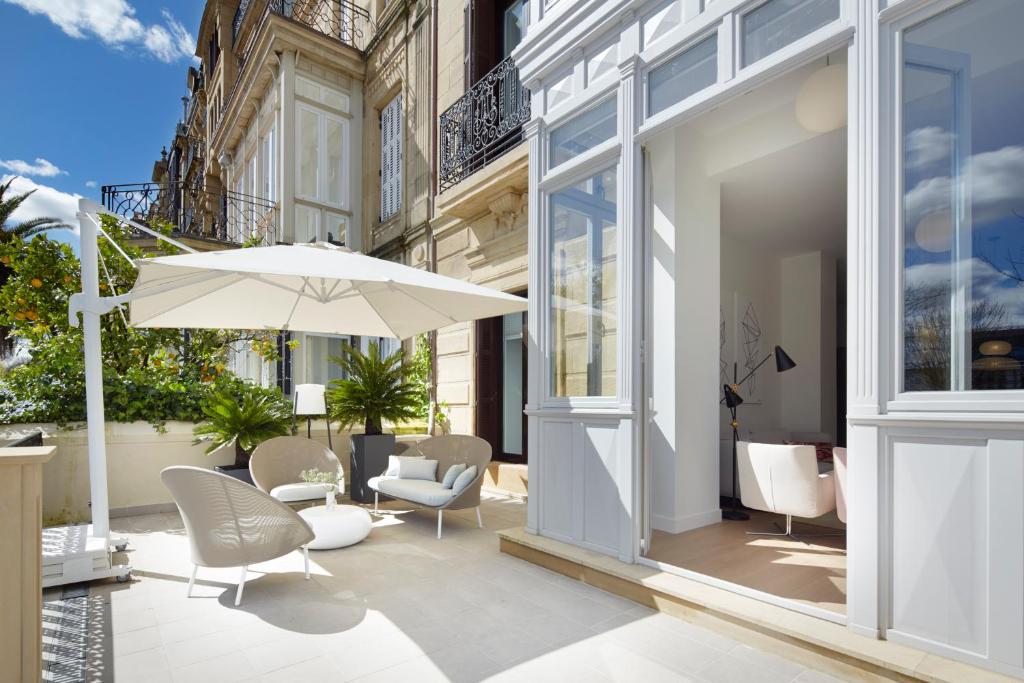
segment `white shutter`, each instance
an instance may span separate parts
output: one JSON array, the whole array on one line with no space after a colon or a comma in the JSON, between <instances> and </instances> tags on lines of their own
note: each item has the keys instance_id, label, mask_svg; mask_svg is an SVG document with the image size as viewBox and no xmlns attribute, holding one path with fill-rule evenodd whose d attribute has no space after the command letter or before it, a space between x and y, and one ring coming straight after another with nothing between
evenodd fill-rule
<instances>
[{"instance_id":1,"label":"white shutter","mask_svg":"<svg viewBox=\"0 0 1024 683\"><path fill-rule=\"evenodd\" d=\"M397 95L381 112L381 214L380 218L382 222L397 214L401 207L402 195L401 173L402 163L402 118L401 95Z\"/></svg>"}]
</instances>

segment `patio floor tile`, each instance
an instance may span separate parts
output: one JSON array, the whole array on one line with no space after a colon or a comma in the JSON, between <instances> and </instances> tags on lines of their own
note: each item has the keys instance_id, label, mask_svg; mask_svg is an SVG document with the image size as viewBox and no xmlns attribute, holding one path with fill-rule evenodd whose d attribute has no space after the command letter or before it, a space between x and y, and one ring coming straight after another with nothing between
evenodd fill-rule
<instances>
[{"instance_id":1,"label":"patio floor tile","mask_svg":"<svg viewBox=\"0 0 1024 683\"><path fill-rule=\"evenodd\" d=\"M74 608L88 613L89 635L71 629L62 615L71 608L58 592L46 605L51 614L45 636L48 660L55 675L64 664L90 662L89 681L202 683L324 681L388 682L393 681L717 681L825 683L834 679L690 623L680 621L499 552L495 529L524 524L525 502L484 495L483 515L487 528L478 530L473 512L446 514L443 540L436 540L436 515L388 503L389 513L376 517L372 534L358 546L310 553L312 580L304 580L300 553L251 567L241 606L233 605L239 570L200 569L192 598L185 597L189 573L188 544L178 515L163 514L113 519L114 530L127 536L135 580L127 584L97 583L79 591L66 589L62 595L78 596Z\"/></svg>"}]
</instances>

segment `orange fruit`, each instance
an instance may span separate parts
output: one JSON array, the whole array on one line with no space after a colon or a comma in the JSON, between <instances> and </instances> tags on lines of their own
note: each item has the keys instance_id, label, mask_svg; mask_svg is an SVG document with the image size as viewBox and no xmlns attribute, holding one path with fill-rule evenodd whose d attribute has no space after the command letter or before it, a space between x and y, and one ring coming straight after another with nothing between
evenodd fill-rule
<instances>
[{"instance_id":1,"label":"orange fruit","mask_svg":"<svg viewBox=\"0 0 1024 683\"><path fill-rule=\"evenodd\" d=\"M33 278L30 282L31 286L35 288L41 288L43 283L42 282L39 278Z\"/></svg>"},{"instance_id":2,"label":"orange fruit","mask_svg":"<svg viewBox=\"0 0 1024 683\"><path fill-rule=\"evenodd\" d=\"M14 314L14 318L19 321L20 321L24 320L26 316L24 312L19 311Z\"/></svg>"},{"instance_id":3,"label":"orange fruit","mask_svg":"<svg viewBox=\"0 0 1024 683\"><path fill-rule=\"evenodd\" d=\"M25 314L28 319L32 321L36 321L38 318L38 313L34 310L30 310Z\"/></svg>"}]
</instances>

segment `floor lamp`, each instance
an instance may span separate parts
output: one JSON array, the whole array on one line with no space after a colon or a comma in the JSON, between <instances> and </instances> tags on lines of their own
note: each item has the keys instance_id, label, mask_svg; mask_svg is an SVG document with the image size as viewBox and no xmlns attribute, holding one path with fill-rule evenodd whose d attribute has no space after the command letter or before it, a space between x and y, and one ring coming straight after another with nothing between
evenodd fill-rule
<instances>
[{"instance_id":1,"label":"floor lamp","mask_svg":"<svg viewBox=\"0 0 1024 683\"><path fill-rule=\"evenodd\" d=\"M734 376L732 384L723 385L723 391L724 395L722 400L730 412L730 422L732 433L732 477L731 508L722 512L723 519L744 521L749 519L749 515L739 509L737 496L738 468L737 448L739 423L737 417L737 409L744 401L738 392L742 384L748 380L774 355L777 372L781 373L793 368L797 365L780 346L775 346L773 353L770 353L763 359L741 379L737 380L737 364L734 363Z\"/></svg>"},{"instance_id":2,"label":"floor lamp","mask_svg":"<svg viewBox=\"0 0 1024 683\"><path fill-rule=\"evenodd\" d=\"M325 386L321 384L300 384L295 386L294 399L294 416L306 416L307 422L307 438L311 438L311 424L313 416L324 416L327 422L327 432L329 449L333 450L329 418L327 414L325 391Z\"/></svg>"}]
</instances>

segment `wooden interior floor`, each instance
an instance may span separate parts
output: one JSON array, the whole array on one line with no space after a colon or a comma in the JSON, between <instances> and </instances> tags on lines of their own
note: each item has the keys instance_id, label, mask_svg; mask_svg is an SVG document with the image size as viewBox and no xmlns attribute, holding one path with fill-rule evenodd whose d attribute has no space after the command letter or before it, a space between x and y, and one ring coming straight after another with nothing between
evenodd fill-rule
<instances>
[{"instance_id":1,"label":"wooden interior floor","mask_svg":"<svg viewBox=\"0 0 1024 683\"><path fill-rule=\"evenodd\" d=\"M750 521L727 521L678 534L672 534L655 530L652 535L652 548L647 557L660 562L845 615L846 611L846 536L817 537L807 538L806 543L785 537L751 536L746 531L778 531L773 522L784 526L784 516L752 511ZM793 533L833 533L838 530L793 521Z\"/></svg>"}]
</instances>

